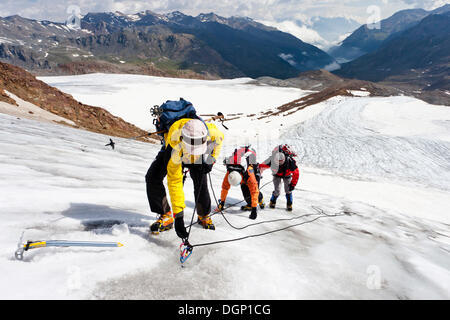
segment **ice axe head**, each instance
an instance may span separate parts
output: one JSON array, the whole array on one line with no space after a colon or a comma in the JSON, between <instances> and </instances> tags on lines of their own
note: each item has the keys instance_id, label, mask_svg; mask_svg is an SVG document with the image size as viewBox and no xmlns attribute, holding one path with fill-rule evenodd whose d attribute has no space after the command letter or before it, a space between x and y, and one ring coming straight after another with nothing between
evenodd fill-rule
<instances>
[{"instance_id":1,"label":"ice axe head","mask_svg":"<svg viewBox=\"0 0 450 320\"><path fill-rule=\"evenodd\" d=\"M223 113L219 112L218 111L217 116L223 127L227 130L229 130L229 128L224 125L224 119L225 117Z\"/></svg>"},{"instance_id":2,"label":"ice axe head","mask_svg":"<svg viewBox=\"0 0 450 320\"><path fill-rule=\"evenodd\" d=\"M17 246L17 250L15 252L15 258L18 260L23 260L23 256L25 249L24 250L23 238L25 231L23 231L20 238Z\"/></svg>"}]
</instances>

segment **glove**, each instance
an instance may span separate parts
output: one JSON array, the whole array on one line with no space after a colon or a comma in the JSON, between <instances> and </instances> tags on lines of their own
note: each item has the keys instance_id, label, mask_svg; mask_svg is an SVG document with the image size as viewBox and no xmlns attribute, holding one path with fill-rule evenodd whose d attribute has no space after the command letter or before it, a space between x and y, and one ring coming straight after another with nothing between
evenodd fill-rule
<instances>
[{"instance_id":1,"label":"glove","mask_svg":"<svg viewBox=\"0 0 450 320\"><path fill-rule=\"evenodd\" d=\"M208 164L204 163L203 165L202 163L202 172L206 174L210 173L212 171L213 165L214 164Z\"/></svg>"},{"instance_id":2,"label":"glove","mask_svg":"<svg viewBox=\"0 0 450 320\"><path fill-rule=\"evenodd\" d=\"M210 173L212 170L212 168L216 161L214 157L212 155L208 155L206 159L203 161L202 166L202 172L206 174Z\"/></svg>"},{"instance_id":3,"label":"glove","mask_svg":"<svg viewBox=\"0 0 450 320\"><path fill-rule=\"evenodd\" d=\"M223 200L219 200L219 202L218 206L215 210L215 212L221 212L224 208L225 203L223 202L221 201Z\"/></svg>"},{"instance_id":4,"label":"glove","mask_svg":"<svg viewBox=\"0 0 450 320\"><path fill-rule=\"evenodd\" d=\"M257 209L256 207L252 207L251 213L249 217L250 219L255 220L257 217Z\"/></svg>"},{"instance_id":5,"label":"glove","mask_svg":"<svg viewBox=\"0 0 450 320\"><path fill-rule=\"evenodd\" d=\"M189 236L189 235L186 230L183 216L175 218L175 229L177 236L184 240L185 238L186 240Z\"/></svg>"},{"instance_id":6,"label":"glove","mask_svg":"<svg viewBox=\"0 0 450 320\"><path fill-rule=\"evenodd\" d=\"M290 184L288 188L289 192L293 191L295 189L295 185L291 184Z\"/></svg>"}]
</instances>

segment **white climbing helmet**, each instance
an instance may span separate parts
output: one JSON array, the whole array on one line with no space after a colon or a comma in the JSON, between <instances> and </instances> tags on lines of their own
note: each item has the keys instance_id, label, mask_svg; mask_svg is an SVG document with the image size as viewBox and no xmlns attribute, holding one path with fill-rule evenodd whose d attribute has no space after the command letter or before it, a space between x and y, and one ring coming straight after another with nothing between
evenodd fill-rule
<instances>
[{"instance_id":1,"label":"white climbing helmet","mask_svg":"<svg viewBox=\"0 0 450 320\"><path fill-rule=\"evenodd\" d=\"M233 171L229 173L228 177L228 181L232 186L236 186L240 184L242 180L242 177L240 173L236 171Z\"/></svg>"},{"instance_id":2,"label":"white climbing helmet","mask_svg":"<svg viewBox=\"0 0 450 320\"><path fill-rule=\"evenodd\" d=\"M181 134L182 141L184 145L184 150L188 153L192 155L201 155L205 153L207 149L207 145L208 131L204 123L201 120L195 119L190 120L183 126Z\"/></svg>"},{"instance_id":3,"label":"white climbing helmet","mask_svg":"<svg viewBox=\"0 0 450 320\"><path fill-rule=\"evenodd\" d=\"M286 158L283 152L276 152L273 156L273 162L277 163L276 164L281 166L282 165L285 163Z\"/></svg>"}]
</instances>

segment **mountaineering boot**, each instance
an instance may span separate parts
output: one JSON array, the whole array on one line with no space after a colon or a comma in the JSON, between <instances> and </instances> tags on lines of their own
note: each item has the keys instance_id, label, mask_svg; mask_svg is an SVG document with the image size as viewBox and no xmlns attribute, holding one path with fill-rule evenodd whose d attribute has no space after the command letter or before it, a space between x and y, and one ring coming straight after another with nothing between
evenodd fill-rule
<instances>
[{"instance_id":1,"label":"mountaineering boot","mask_svg":"<svg viewBox=\"0 0 450 320\"><path fill-rule=\"evenodd\" d=\"M255 220L257 217L257 208L255 207L253 207L251 213L249 217L250 219Z\"/></svg>"},{"instance_id":2,"label":"mountaineering boot","mask_svg":"<svg viewBox=\"0 0 450 320\"><path fill-rule=\"evenodd\" d=\"M241 206L241 210L244 211L251 211L252 209L251 205L248 204L244 206Z\"/></svg>"},{"instance_id":3,"label":"mountaineering boot","mask_svg":"<svg viewBox=\"0 0 450 320\"><path fill-rule=\"evenodd\" d=\"M265 207L265 203L263 197L259 202L260 209L264 209Z\"/></svg>"},{"instance_id":4,"label":"mountaineering boot","mask_svg":"<svg viewBox=\"0 0 450 320\"><path fill-rule=\"evenodd\" d=\"M174 219L171 211L160 216L157 221L153 223L150 227L150 230L153 235L157 235L161 232L166 231L172 229L174 221Z\"/></svg>"},{"instance_id":5,"label":"mountaineering boot","mask_svg":"<svg viewBox=\"0 0 450 320\"><path fill-rule=\"evenodd\" d=\"M215 227L209 215L208 215L204 217L198 216L198 220L197 221L204 229L215 230Z\"/></svg>"},{"instance_id":6,"label":"mountaineering boot","mask_svg":"<svg viewBox=\"0 0 450 320\"><path fill-rule=\"evenodd\" d=\"M273 209L274 208L275 208L277 197L276 197L272 195L272 198L271 196L269 207Z\"/></svg>"},{"instance_id":7,"label":"mountaineering boot","mask_svg":"<svg viewBox=\"0 0 450 320\"><path fill-rule=\"evenodd\" d=\"M286 194L287 206L287 211L292 211L293 209L292 205L293 201L292 193L288 194Z\"/></svg>"}]
</instances>

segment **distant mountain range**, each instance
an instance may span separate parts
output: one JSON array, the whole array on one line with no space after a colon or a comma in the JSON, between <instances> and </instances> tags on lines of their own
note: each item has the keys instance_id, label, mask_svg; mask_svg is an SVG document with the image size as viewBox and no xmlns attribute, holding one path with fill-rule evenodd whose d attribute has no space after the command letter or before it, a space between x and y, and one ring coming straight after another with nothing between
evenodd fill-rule
<instances>
[{"instance_id":1,"label":"distant mountain range","mask_svg":"<svg viewBox=\"0 0 450 320\"><path fill-rule=\"evenodd\" d=\"M382 42L376 50L348 63L342 65L340 70L334 71L337 75L349 78L354 78L373 81L380 81L413 86L417 86L419 90L450 90L450 10L441 14L428 15L422 20L403 32L397 32Z\"/></svg>"},{"instance_id":2,"label":"distant mountain range","mask_svg":"<svg viewBox=\"0 0 450 320\"><path fill-rule=\"evenodd\" d=\"M190 16L177 11L166 14L157 14L147 10L136 14L108 13L90 13L81 18L80 28L73 28L62 23L27 19L16 15L0 19L0 61L10 63L26 69L36 75L58 75L90 73L94 72L143 74L161 76L210 79L243 77L281 79L290 79L283 83L273 80L268 82L289 85L320 88L323 75L291 80L306 71L322 69L333 70L333 74L345 78L379 82L396 87L401 92L439 103L450 104L450 45L449 4L432 11L420 9L403 10L380 22L380 29L374 29L366 25L359 27L337 47L330 51L334 57L288 33L244 17L224 18L213 13ZM308 25L325 31L333 22L337 25L335 32L340 33L355 22L336 19L311 19ZM322 88L336 80L326 76ZM337 65L336 59L352 61Z\"/></svg>"},{"instance_id":3,"label":"distant mountain range","mask_svg":"<svg viewBox=\"0 0 450 320\"><path fill-rule=\"evenodd\" d=\"M357 29L338 46L331 49L327 52L340 62L347 62L355 59L367 53L370 53L378 49L384 41L420 23L420 21L429 15L434 14L441 14L450 11L450 3L432 11L427 11L423 9L412 9L399 11L390 17L380 21L379 26L372 25L372 26L365 24Z\"/></svg>"},{"instance_id":4,"label":"distant mountain range","mask_svg":"<svg viewBox=\"0 0 450 320\"><path fill-rule=\"evenodd\" d=\"M119 13L89 13L81 19L81 29L74 29L64 24L47 21L38 21L15 16L0 18L0 61L11 63L25 68L36 74L74 74L90 72L119 72L174 76L214 78L252 77L269 76L282 79L292 77L303 71L323 68L334 62L333 58L323 51L291 35L246 18L238 17L224 18L214 14L201 14L194 18L177 11L163 15L147 11L131 15Z\"/></svg>"}]
</instances>

